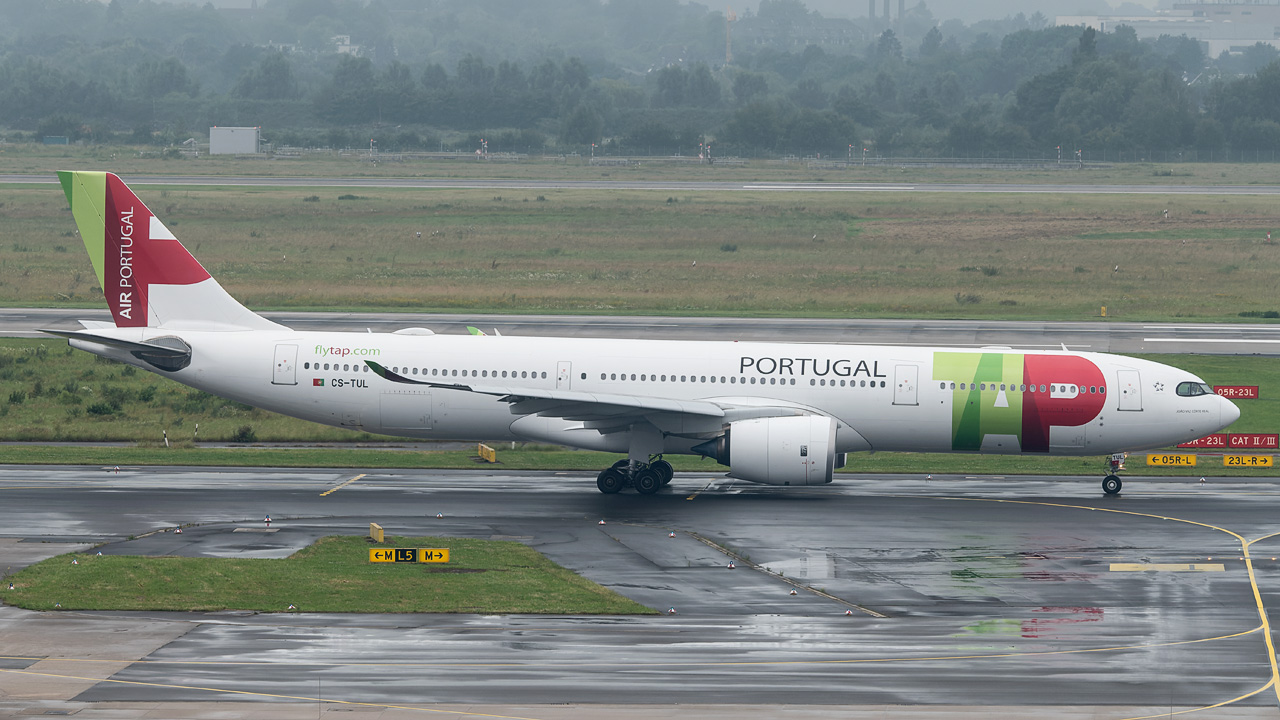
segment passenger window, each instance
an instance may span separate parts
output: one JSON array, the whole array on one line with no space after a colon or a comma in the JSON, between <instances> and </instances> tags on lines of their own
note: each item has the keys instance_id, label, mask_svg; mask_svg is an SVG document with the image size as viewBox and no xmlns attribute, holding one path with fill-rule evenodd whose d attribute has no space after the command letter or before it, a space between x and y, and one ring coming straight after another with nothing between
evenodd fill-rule
<instances>
[{"instance_id":1,"label":"passenger window","mask_svg":"<svg viewBox=\"0 0 1280 720\"><path fill-rule=\"evenodd\" d=\"M548 374L544 371L541 375L542 379L546 379L547 375Z\"/></svg>"},{"instance_id":2,"label":"passenger window","mask_svg":"<svg viewBox=\"0 0 1280 720\"><path fill-rule=\"evenodd\" d=\"M769 382L772 385L776 384L776 378L770 378Z\"/></svg>"},{"instance_id":3,"label":"passenger window","mask_svg":"<svg viewBox=\"0 0 1280 720\"><path fill-rule=\"evenodd\" d=\"M750 384L756 384L756 378L754 377L753 376L750 380Z\"/></svg>"},{"instance_id":4,"label":"passenger window","mask_svg":"<svg viewBox=\"0 0 1280 720\"><path fill-rule=\"evenodd\" d=\"M705 376L701 376L700 381L700 382L705 383L707 382L707 377Z\"/></svg>"}]
</instances>

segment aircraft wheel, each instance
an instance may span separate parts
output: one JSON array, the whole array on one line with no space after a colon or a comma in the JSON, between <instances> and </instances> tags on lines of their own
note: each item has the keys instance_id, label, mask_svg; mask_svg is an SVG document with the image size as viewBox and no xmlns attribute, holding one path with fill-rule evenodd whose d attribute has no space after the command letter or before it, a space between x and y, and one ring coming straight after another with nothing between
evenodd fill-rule
<instances>
[{"instance_id":1,"label":"aircraft wheel","mask_svg":"<svg viewBox=\"0 0 1280 720\"><path fill-rule=\"evenodd\" d=\"M597 480L597 485L600 492L607 494L614 494L622 490L625 485L625 478L621 472L615 468L609 468L599 473Z\"/></svg>"},{"instance_id":2,"label":"aircraft wheel","mask_svg":"<svg viewBox=\"0 0 1280 720\"><path fill-rule=\"evenodd\" d=\"M658 472L662 480L662 485L664 486L670 483L674 474L674 470L671 464L664 460L658 460L650 465L650 468Z\"/></svg>"},{"instance_id":3,"label":"aircraft wheel","mask_svg":"<svg viewBox=\"0 0 1280 720\"><path fill-rule=\"evenodd\" d=\"M649 495L658 491L663 486L662 477L657 471L650 467L646 467L635 474L633 478L633 483L636 489L640 494Z\"/></svg>"},{"instance_id":4,"label":"aircraft wheel","mask_svg":"<svg viewBox=\"0 0 1280 720\"><path fill-rule=\"evenodd\" d=\"M1102 488L1107 495L1116 495L1121 491L1122 485L1121 479L1115 475L1108 475L1102 482Z\"/></svg>"}]
</instances>

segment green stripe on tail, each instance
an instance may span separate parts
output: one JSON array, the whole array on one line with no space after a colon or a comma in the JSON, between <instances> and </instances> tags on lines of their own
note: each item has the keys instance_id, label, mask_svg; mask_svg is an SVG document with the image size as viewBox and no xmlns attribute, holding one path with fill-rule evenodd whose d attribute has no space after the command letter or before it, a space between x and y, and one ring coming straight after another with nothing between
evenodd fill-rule
<instances>
[{"instance_id":1,"label":"green stripe on tail","mask_svg":"<svg viewBox=\"0 0 1280 720\"><path fill-rule=\"evenodd\" d=\"M106 172L70 171L58 171L59 180L69 203L79 231L94 268L100 288L105 286L105 224Z\"/></svg>"}]
</instances>

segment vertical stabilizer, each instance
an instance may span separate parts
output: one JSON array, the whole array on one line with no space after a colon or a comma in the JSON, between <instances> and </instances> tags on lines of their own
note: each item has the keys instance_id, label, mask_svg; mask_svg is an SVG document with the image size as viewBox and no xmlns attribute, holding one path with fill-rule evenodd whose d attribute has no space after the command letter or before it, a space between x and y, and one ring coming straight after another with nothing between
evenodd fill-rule
<instances>
[{"instance_id":1,"label":"vertical stabilizer","mask_svg":"<svg viewBox=\"0 0 1280 720\"><path fill-rule=\"evenodd\" d=\"M115 174L101 172L62 171L58 176L117 327L160 327L211 330L265 329L282 327L251 312L231 297Z\"/></svg>"}]
</instances>

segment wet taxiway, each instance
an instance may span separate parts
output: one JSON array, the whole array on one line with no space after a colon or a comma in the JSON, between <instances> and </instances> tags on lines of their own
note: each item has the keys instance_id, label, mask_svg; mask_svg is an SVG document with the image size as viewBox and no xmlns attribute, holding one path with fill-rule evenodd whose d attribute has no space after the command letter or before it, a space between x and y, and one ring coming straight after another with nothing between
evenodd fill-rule
<instances>
[{"instance_id":1,"label":"wet taxiway","mask_svg":"<svg viewBox=\"0 0 1280 720\"><path fill-rule=\"evenodd\" d=\"M1023 478L842 476L831 486L810 489L755 486L708 475L681 475L657 496L599 495L589 474L430 471L227 469L1 467L0 472L0 567L16 567L63 550L104 542L103 553L283 557L328 533L364 534L374 521L391 533L513 539L664 614L640 617L355 615L210 613L38 613L0 607L0 716L75 711L79 717L118 717L123 708L163 708L166 716L255 716L271 708L399 716L419 709L539 718L623 715L822 717L867 711L868 717L1017 716L1125 718L1201 709L1209 716L1275 717L1278 695L1267 611L1280 604L1280 521L1272 510L1280 491L1274 479L1132 479L1120 497L1102 497L1095 478Z\"/></svg>"}]
</instances>

